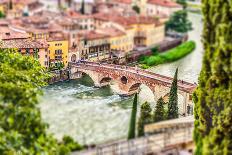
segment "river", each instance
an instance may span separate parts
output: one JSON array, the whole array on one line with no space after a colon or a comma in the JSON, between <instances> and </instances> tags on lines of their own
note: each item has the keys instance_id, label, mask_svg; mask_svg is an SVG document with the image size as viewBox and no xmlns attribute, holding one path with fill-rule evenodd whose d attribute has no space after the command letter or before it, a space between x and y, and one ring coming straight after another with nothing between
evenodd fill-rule
<instances>
[{"instance_id":1,"label":"river","mask_svg":"<svg viewBox=\"0 0 232 155\"><path fill-rule=\"evenodd\" d=\"M90 78L86 76L80 80L74 80L69 82L59 83L44 88L44 94L40 99L40 106L43 120L49 124L48 132L52 133L59 139L61 139L63 135L69 135L82 144L95 144L126 137L129 124L130 113L133 100L132 97L122 98L113 91L114 85L102 88L95 88ZM201 15L191 14L188 16L193 23L194 30L189 33L189 39L193 40L197 43L197 47L194 52L182 59L173 63L166 64L151 68L150 70L157 73L169 76L173 76L176 68L179 67L179 78L191 82L196 82L201 68L202 56L202 46L200 40L200 35L202 30ZM141 103L147 100L150 102L153 108L155 103L153 94L147 87L142 85L140 94L139 95L139 102Z\"/></svg>"}]
</instances>

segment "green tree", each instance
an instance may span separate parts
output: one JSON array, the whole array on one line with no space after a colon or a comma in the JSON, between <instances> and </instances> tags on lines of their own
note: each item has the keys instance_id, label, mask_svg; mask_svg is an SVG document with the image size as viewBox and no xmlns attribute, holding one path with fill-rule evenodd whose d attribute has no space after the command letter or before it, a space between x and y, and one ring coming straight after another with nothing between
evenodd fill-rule
<instances>
[{"instance_id":1,"label":"green tree","mask_svg":"<svg viewBox=\"0 0 232 155\"><path fill-rule=\"evenodd\" d=\"M0 49L0 154L15 154L20 152L22 154L55 154L59 152L60 146L55 138L50 135L45 133L48 125L42 122L40 111L38 107L38 101L37 97L42 93L40 87L45 86L46 82L49 77L45 69L40 66L39 62L31 57L23 56L13 49Z\"/></svg>"},{"instance_id":2,"label":"green tree","mask_svg":"<svg viewBox=\"0 0 232 155\"><path fill-rule=\"evenodd\" d=\"M188 20L187 11L185 10L182 10L178 11L171 15L170 19L169 20L166 24L166 28L165 26L166 31L173 31L181 33L185 33L191 30L192 30L192 23Z\"/></svg>"},{"instance_id":3,"label":"green tree","mask_svg":"<svg viewBox=\"0 0 232 155\"><path fill-rule=\"evenodd\" d=\"M177 89L178 85L177 84L178 68L177 68L174 76L170 91L169 95L168 110L167 114L167 118L170 119L178 118L178 98Z\"/></svg>"},{"instance_id":4,"label":"green tree","mask_svg":"<svg viewBox=\"0 0 232 155\"><path fill-rule=\"evenodd\" d=\"M186 0L176 0L177 3L183 6L184 10L185 9L187 8L187 4Z\"/></svg>"},{"instance_id":5,"label":"green tree","mask_svg":"<svg viewBox=\"0 0 232 155\"><path fill-rule=\"evenodd\" d=\"M140 8L136 5L135 5L131 8L138 14L140 14Z\"/></svg>"},{"instance_id":6,"label":"green tree","mask_svg":"<svg viewBox=\"0 0 232 155\"><path fill-rule=\"evenodd\" d=\"M196 150L195 154L225 154L232 154L232 80L232 48L231 44L232 40L232 11L231 13L232 8L231 1L225 0L205 0L202 2L203 8L204 25L203 34L204 55L203 64L199 79L199 84L194 96L195 110L194 108L195 121L194 138L196 146Z\"/></svg>"},{"instance_id":7,"label":"green tree","mask_svg":"<svg viewBox=\"0 0 232 155\"><path fill-rule=\"evenodd\" d=\"M138 136L141 137L139 136L144 136L144 127L147 123L148 124L152 122L152 117L151 112L152 110L149 103L147 102L146 102L142 104L141 107L140 116L138 122Z\"/></svg>"},{"instance_id":8,"label":"green tree","mask_svg":"<svg viewBox=\"0 0 232 155\"><path fill-rule=\"evenodd\" d=\"M130 123L128 135L128 139L132 139L135 138L136 134L136 121L137 107L137 93L136 93L133 101L133 105L131 114Z\"/></svg>"},{"instance_id":9,"label":"green tree","mask_svg":"<svg viewBox=\"0 0 232 155\"><path fill-rule=\"evenodd\" d=\"M1 10L0 12L0 18L5 18L5 16L3 12Z\"/></svg>"},{"instance_id":10,"label":"green tree","mask_svg":"<svg viewBox=\"0 0 232 155\"><path fill-rule=\"evenodd\" d=\"M164 105L165 103L162 97L158 99L154 112L153 119L154 122L158 122L164 120L165 120L165 112Z\"/></svg>"}]
</instances>

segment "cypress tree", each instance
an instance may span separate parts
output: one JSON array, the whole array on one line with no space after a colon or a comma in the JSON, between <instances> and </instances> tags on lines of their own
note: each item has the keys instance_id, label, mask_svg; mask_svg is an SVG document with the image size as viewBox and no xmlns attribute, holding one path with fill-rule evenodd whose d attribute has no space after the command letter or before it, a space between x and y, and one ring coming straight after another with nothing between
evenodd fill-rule
<instances>
[{"instance_id":1,"label":"cypress tree","mask_svg":"<svg viewBox=\"0 0 232 155\"><path fill-rule=\"evenodd\" d=\"M167 118L170 119L178 118L178 100L177 89L178 85L177 87L177 82L178 68L177 68L174 76L170 91L169 96L168 109Z\"/></svg>"},{"instance_id":2,"label":"cypress tree","mask_svg":"<svg viewBox=\"0 0 232 155\"><path fill-rule=\"evenodd\" d=\"M204 53L203 64L199 79L199 84L194 96L195 110L194 108L195 121L194 138L196 146L196 150L195 154L232 154L232 56L231 58L232 50L232 4L230 0L203 0L202 4L204 9L202 9L204 22L203 37Z\"/></svg>"},{"instance_id":3,"label":"cypress tree","mask_svg":"<svg viewBox=\"0 0 232 155\"><path fill-rule=\"evenodd\" d=\"M81 5L81 11L80 9L81 14L85 14L85 2L86 1L82 0Z\"/></svg>"},{"instance_id":4,"label":"cypress tree","mask_svg":"<svg viewBox=\"0 0 232 155\"><path fill-rule=\"evenodd\" d=\"M137 107L137 93L136 93L133 101L133 105L131 114L130 123L128 135L128 139L132 139L135 138L136 134L135 135L136 131L136 121Z\"/></svg>"},{"instance_id":5,"label":"cypress tree","mask_svg":"<svg viewBox=\"0 0 232 155\"><path fill-rule=\"evenodd\" d=\"M158 99L154 112L153 119L154 122L158 122L164 120L165 120L165 114L164 105L165 103L162 97Z\"/></svg>"},{"instance_id":6,"label":"cypress tree","mask_svg":"<svg viewBox=\"0 0 232 155\"><path fill-rule=\"evenodd\" d=\"M148 124L152 122L152 117L151 112L152 110L149 103L147 102L143 103L141 106L140 117L138 123L138 136L141 137L139 136L144 136L144 127L147 123Z\"/></svg>"},{"instance_id":7,"label":"cypress tree","mask_svg":"<svg viewBox=\"0 0 232 155\"><path fill-rule=\"evenodd\" d=\"M13 8L13 4L12 0L10 0L9 3L9 9L12 10Z\"/></svg>"},{"instance_id":8,"label":"cypress tree","mask_svg":"<svg viewBox=\"0 0 232 155\"><path fill-rule=\"evenodd\" d=\"M72 0L68 0L68 7L71 7L72 3Z\"/></svg>"}]
</instances>

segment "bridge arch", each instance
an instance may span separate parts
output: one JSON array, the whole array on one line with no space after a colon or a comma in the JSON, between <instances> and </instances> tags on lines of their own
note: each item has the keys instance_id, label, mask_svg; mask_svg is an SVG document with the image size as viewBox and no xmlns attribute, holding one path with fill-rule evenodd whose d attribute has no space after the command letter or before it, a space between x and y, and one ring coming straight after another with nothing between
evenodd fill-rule
<instances>
[{"instance_id":1,"label":"bridge arch","mask_svg":"<svg viewBox=\"0 0 232 155\"><path fill-rule=\"evenodd\" d=\"M99 86L98 76L96 76L96 73L91 71L85 70L80 70L77 72L81 73L82 77L84 76L88 76L91 80L90 85Z\"/></svg>"},{"instance_id":2,"label":"bridge arch","mask_svg":"<svg viewBox=\"0 0 232 155\"><path fill-rule=\"evenodd\" d=\"M110 77L104 77L100 79L99 82L101 84L106 83L110 83L113 79Z\"/></svg>"},{"instance_id":3,"label":"bridge arch","mask_svg":"<svg viewBox=\"0 0 232 155\"><path fill-rule=\"evenodd\" d=\"M139 82L132 84L129 88L128 90L129 94L134 94L132 93L138 92L140 100L143 102L147 101L150 102L155 102L155 92L149 85L142 83Z\"/></svg>"},{"instance_id":4,"label":"bridge arch","mask_svg":"<svg viewBox=\"0 0 232 155\"><path fill-rule=\"evenodd\" d=\"M127 84L128 82L128 78L126 76L122 76L120 79L123 84Z\"/></svg>"}]
</instances>

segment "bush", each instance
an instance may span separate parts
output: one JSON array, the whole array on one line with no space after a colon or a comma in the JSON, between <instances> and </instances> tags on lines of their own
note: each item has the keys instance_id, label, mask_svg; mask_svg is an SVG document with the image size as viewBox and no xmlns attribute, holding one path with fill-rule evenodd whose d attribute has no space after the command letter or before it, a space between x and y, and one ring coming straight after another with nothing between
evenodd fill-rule
<instances>
[{"instance_id":1,"label":"bush","mask_svg":"<svg viewBox=\"0 0 232 155\"><path fill-rule=\"evenodd\" d=\"M155 48L154 46L151 50L153 55L157 55L159 51L158 52L158 47L156 46Z\"/></svg>"},{"instance_id":2,"label":"bush","mask_svg":"<svg viewBox=\"0 0 232 155\"><path fill-rule=\"evenodd\" d=\"M169 62L172 62L177 60L185 56L190 53L194 50L196 46L195 42L191 41L188 41L166 52L159 54L154 55L147 57L143 57L143 60L139 62L141 63L139 64L144 64L148 66L152 66Z\"/></svg>"}]
</instances>

